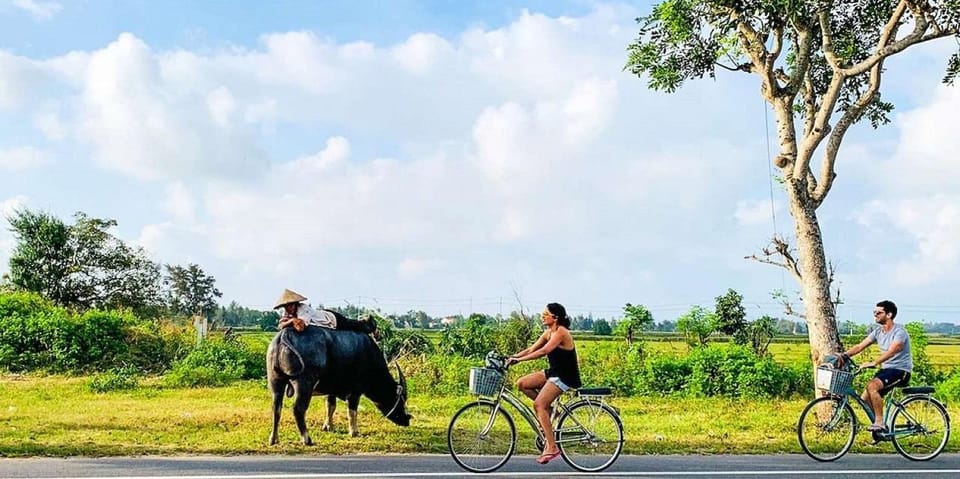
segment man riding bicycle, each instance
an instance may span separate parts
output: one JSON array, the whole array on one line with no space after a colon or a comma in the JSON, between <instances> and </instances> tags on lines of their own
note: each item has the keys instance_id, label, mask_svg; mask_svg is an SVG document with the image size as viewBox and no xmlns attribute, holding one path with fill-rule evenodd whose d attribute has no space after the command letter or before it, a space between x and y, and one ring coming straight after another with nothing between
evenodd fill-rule
<instances>
[{"instance_id":1,"label":"man riding bicycle","mask_svg":"<svg viewBox=\"0 0 960 479\"><path fill-rule=\"evenodd\" d=\"M862 364L863 368L881 367L867 386L862 395L863 400L872 407L875 415L875 422L867 428L871 431L878 432L886 431L883 421L883 397L895 387L903 387L908 385L913 367L909 335L904 327L893 323L897 313L897 306L891 301L885 300L877 303L874 313L874 318L879 327L874 329L862 342L840 354L841 364L874 343L878 344L881 354L875 361Z\"/></svg>"}]
</instances>

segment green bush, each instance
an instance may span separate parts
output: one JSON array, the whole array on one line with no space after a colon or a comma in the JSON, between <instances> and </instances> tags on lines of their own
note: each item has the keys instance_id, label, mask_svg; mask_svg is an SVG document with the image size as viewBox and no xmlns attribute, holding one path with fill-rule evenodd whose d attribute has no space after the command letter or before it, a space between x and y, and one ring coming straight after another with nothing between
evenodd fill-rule
<instances>
[{"instance_id":1,"label":"green bush","mask_svg":"<svg viewBox=\"0 0 960 479\"><path fill-rule=\"evenodd\" d=\"M637 392L645 394L665 395L685 392L692 371L689 361L685 358L663 355L658 355L648 359L641 372Z\"/></svg>"},{"instance_id":2,"label":"green bush","mask_svg":"<svg viewBox=\"0 0 960 479\"><path fill-rule=\"evenodd\" d=\"M494 328L486 323L484 319L476 317L470 317L461 327L448 327L442 331L438 348L440 352L450 355L460 355L465 357L482 358L495 347Z\"/></svg>"},{"instance_id":3,"label":"green bush","mask_svg":"<svg viewBox=\"0 0 960 479\"><path fill-rule=\"evenodd\" d=\"M260 379L266 376L264 355L247 348L242 342L219 339L208 339L191 351L182 359L176 362L171 370L164 378L164 382L167 386L178 387L219 386L241 379Z\"/></svg>"},{"instance_id":4,"label":"green bush","mask_svg":"<svg viewBox=\"0 0 960 479\"><path fill-rule=\"evenodd\" d=\"M960 367L955 367L942 383L937 386L936 391L936 396L940 399L946 401L960 401Z\"/></svg>"},{"instance_id":5,"label":"green bush","mask_svg":"<svg viewBox=\"0 0 960 479\"><path fill-rule=\"evenodd\" d=\"M87 384L89 390L96 393L103 393L112 391L116 391L136 389L139 384L139 373L135 367L129 366L111 369L104 372L93 375L89 380Z\"/></svg>"}]
</instances>

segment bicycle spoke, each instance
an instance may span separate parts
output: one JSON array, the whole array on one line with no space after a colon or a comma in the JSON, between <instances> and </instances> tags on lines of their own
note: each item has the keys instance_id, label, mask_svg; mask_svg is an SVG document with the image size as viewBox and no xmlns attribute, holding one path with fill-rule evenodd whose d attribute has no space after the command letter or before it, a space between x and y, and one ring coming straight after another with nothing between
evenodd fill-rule
<instances>
[{"instance_id":1,"label":"bicycle spoke","mask_svg":"<svg viewBox=\"0 0 960 479\"><path fill-rule=\"evenodd\" d=\"M607 406L585 401L573 405L560 420L558 426L558 444L566 461L573 467L583 472L597 472L610 466L618 458L623 446L623 428L619 417Z\"/></svg>"},{"instance_id":2,"label":"bicycle spoke","mask_svg":"<svg viewBox=\"0 0 960 479\"><path fill-rule=\"evenodd\" d=\"M901 454L910 459L920 461L932 459L938 455L946 445L949 435L949 419L945 410L936 403L925 397L918 397L905 400L902 407L895 412L893 419L894 446Z\"/></svg>"},{"instance_id":3,"label":"bicycle spoke","mask_svg":"<svg viewBox=\"0 0 960 479\"><path fill-rule=\"evenodd\" d=\"M448 445L451 455L460 466L472 472L490 472L502 466L512 454L516 443L516 432L511 418L502 410L495 410L492 402L483 400L465 406L455 414L448 428Z\"/></svg>"},{"instance_id":4,"label":"bicycle spoke","mask_svg":"<svg viewBox=\"0 0 960 479\"><path fill-rule=\"evenodd\" d=\"M855 419L849 405L838 399L823 397L815 400L808 404L802 413L798 425L798 438L802 448L811 457L820 461L832 461L844 455L852 445L854 439L855 425Z\"/></svg>"}]
</instances>

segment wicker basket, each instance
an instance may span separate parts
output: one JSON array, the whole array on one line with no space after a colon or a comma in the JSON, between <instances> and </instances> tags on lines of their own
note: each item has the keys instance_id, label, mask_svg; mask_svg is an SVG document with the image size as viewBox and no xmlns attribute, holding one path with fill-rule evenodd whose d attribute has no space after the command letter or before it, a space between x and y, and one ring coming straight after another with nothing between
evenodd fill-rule
<instances>
[{"instance_id":1,"label":"wicker basket","mask_svg":"<svg viewBox=\"0 0 960 479\"><path fill-rule=\"evenodd\" d=\"M483 396L496 396L500 391L503 381L503 375L499 372L490 368L470 368L469 385L470 393Z\"/></svg>"},{"instance_id":2,"label":"wicker basket","mask_svg":"<svg viewBox=\"0 0 960 479\"><path fill-rule=\"evenodd\" d=\"M816 377L816 388L828 391L833 394L842 395L851 389L853 381L853 373L846 371L832 368L828 366L823 365L817 368Z\"/></svg>"}]
</instances>

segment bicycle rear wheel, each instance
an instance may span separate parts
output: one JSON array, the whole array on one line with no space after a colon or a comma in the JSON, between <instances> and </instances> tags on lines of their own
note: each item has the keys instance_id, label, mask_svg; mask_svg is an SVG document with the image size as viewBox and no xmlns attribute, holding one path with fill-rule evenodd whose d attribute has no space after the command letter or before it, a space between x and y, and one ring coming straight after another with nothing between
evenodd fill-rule
<instances>
[{"instance_id":1,"label":"bicycle rear wheel","mask_svg":"<svg viewBox=\"0 0 960 479\"><path fill-rule=\"evenodd\" d=\"M892 419L893 431L893 444L897 451L906 458L916 461L926 461L934 458L942 452L948 442L950 430L949 417L946 411L939 403L924 396L919 396L906 399L902 404L902 408L896 410Z\"/></svg>"},{"instance_id":2,"label":"bicycle rear wheel","mask_svg":"<svg viewBox=\"0 0 960 479\"><path fill-rule=\"evenodd\" d=\"M494 471L503 466L512 455L516 445L516 431L512 418L501 408L497 408L494 402L486 400L478 400L461 408L452 418L447 431L448 446L451 456L458 465L469 471L478 473Z\"/></svg>"},{"instance_id":3,"label":"bicycle rear wheel","mask_svg":"<svg viewBox=\"0 0 960 479\"><path fill-rule=\"evenodd\" d=\"M857 427L853 411L849 404L845 403L840 398L828 397L821 397L810 402L801 413L797 428L799 443L806 454L818 461L826 462L838 459L848 452L853 443Z\"/></svg>"},{"instance_id":4,"label":"bicycle rear wheel","mask_svg":"<svg viewBox=\"0 0 960 479\"><path fill-rule=\"evenodd\" d=\"M619 416L610 406L592 401L580 401L570 406L559 419L556 432L558 445L564 460L572 467L582 472L597 472L608 468L619 456L623 447L623 427Z\"/></svg>"}]
</instances>

